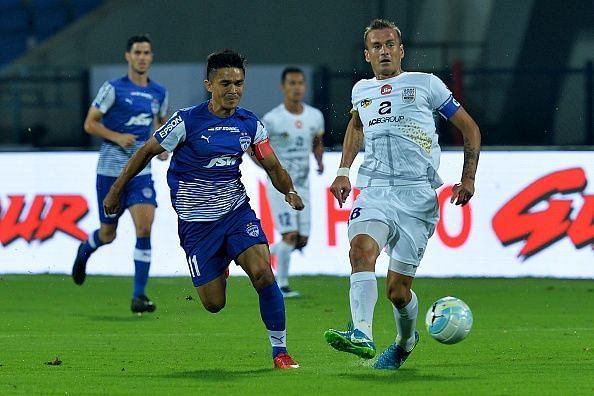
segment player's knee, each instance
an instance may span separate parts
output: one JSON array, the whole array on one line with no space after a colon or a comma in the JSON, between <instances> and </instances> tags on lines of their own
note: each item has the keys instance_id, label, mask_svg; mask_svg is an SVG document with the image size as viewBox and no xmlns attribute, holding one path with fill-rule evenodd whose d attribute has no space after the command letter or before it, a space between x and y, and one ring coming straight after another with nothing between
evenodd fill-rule
<instances>
[{"instance_id":1,"label":"player's knee","mask_svg":"<svg viewBox=\"0 0 594 396\"><path fill-rule=\"evenodd\" d=\"M377 244L370 238L366 238L370 241L360 238L358 236L352 239L349 255L352 268L356 273L362 270L366 270L375 265L375 261L377 257Z\"/></svg>"},{"instance_id":2,"label":"player's knee","mask_svg":"<svg viewBox=\"0 0 594 396\"><path fill-rule=\"evenodd\" d=\"M223 298L222 300L215 301L217 300L212 300L202 301L202 303L205 309L211 313L217 313L222 310L225 306L226 302Z\"/></svg>"},{"instance_id":3,"label":"player's knee","mask_svg":"<svg viewBox=\"0 0 594 396\"><path fill-rule=\"evenodd\" d=\"M410 293L408 289L404 285L400 284L393 285L388 285L387 291L387 295L388 299L392 302L395 307L399 309L406 306L410 300Z\"/></svg>"},{"instance_id":4,"label":"player's knee","mask_svg":"<svg viewBox=\"0 0 594 396\"><path fill-rule=\"evenodd\" d=\"M137 237L141 238L145 238L150 236L151 230L151 225L149 224L147 225L140 225L136 227L136 233Z\"/></svg>"},{"instance_id":5,"label":"player's knee","mask_svg":"<svg viewBox=\"0 0 594 396\"><path fill-rule=\"evenodd\" d=\"M253 286L257 289L265 288L274 282L275 278L273 273L269 266L267 267L262 267L257 269L252 272L252 282Z\"/></svg>"}]
</instances>

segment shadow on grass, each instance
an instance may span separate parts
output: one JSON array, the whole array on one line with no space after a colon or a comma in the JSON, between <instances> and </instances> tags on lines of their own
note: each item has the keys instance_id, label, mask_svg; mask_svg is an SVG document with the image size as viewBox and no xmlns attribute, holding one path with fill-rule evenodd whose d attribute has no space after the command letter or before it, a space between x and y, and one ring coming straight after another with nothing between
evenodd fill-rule
<instances>
[{"instance_id":1,"label":"shadow on grass","mask_svg":"<svg viewBox=\"0 0 594 396\"><path fill-rule=\"evenodd\" d=\"M432 374L425 371L421 373L414 369L386 370L382 370L370 369L370 371L353 373L354 372L336 374L336 377L347 380L358 381L365 381L377 383L380 382L392 383L415 382L437 382L457 380L464 381L477 379L477 377L463 376L453 375L449 376Z\"/></svg>"},{"instance_id":2,"label":"shadow on grass","mask_svg":"<svg viewBox=\"0 0 594 396\"><path fill-rule=\"evenodd\" d=\"M268 374L272 373L276 370L272 368L240 369L228 370L222 368L212 368L210 369L202 369L178 372L175 372L162 376L166 378L193 379L204 381L211 381L215 382L228 381L236 378L249 377L258 374Z\"/></svg>"},{"instance_id":3,"label":"shadow on grass","mask_svg":"<svg viewBox=\"0 0 594 396\"><path fill-rule=\"evenodd\" d=\"M80 314L75 316L83 316L90 320L96 321L107 322L132 322L149 319L145 316L149 315L140 315L132 313L128 315L90 315Z\"/></svg>"}]
</instances>

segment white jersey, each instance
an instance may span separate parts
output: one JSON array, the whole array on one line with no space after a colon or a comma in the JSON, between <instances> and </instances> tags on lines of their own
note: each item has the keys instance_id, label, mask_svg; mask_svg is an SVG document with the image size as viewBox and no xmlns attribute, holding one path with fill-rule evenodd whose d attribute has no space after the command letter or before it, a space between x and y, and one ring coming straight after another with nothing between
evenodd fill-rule
<instances>
[{"instance_id":1,"label":"white jersey","mask_svg":"<svg viewBox=\"0 0 594 396\"><path fill-rule=\"evenodd\" d=\"M303 111L300 115L291 113L285 108L284 104L281 104L265 114L262 120L268 132L271 145L284 168L286 169L295 184L303 184L307 178L309 173L309 161L314 137L321 136L324 132L324 121L322 113L318 109L303 103Z\"/></svg>"},{"instance_id":2,"label":"white jersey","mask_svg":"<svg viewBox=\"0 0 594 396\"><path fill-rule=\"evenodd\" d=\"M430 185L435 189L443 183L437 172L441 150L438 143L434 115L435 110L446 118L451 117L460 106L452 96L451 92L439 78L431 74L415 72L403 72L397 76L383 80L371 79L361 80L354 85L352 92L352 111L357 111L363 124L365 148L365 156L357 177L356 186L360 188L372 186L401 186Z\"/></svg>"}]
</instances>

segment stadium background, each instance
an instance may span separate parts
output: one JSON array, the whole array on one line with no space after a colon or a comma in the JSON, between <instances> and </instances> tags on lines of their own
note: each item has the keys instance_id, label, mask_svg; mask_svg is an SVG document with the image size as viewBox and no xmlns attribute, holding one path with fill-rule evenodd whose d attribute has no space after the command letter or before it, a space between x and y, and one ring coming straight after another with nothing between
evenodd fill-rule
<instances>
[{"instance_id":1,"label":"stadium background","mask_svg":"<svg viewBox=\"0 0 594 396\"><path fill-rule=\"evenodd\" d=\"M97 278L98 297L75 294L68 275L76 247L97 224L94 184L97 141L84 132L81 123L101 81L125 72L124 41L132 34L150 33L156 57L150 75L170 89L172 110L207 99L202 84L205 57L222 48L235 48L248 58L246 92L241 104L260 115L282 100L278 87L280 70L286 65L299 65L306 71L309 88L307 101L323 111L326 123L326 173L320 177L313 175L314 235L303 255L295 254L294 274L347 275L349 271L345 221L347 213L337 209L327 192L339 160L340 145L348 117L351 84L371 75L362 55L362 30L372 18L382 16L395 21L402 28L405 48L404 70L434 72L446 82L481 127L484 145L477 177L477 195L465 211L444 204L440 228L432 239L417 282L425 300L451 291L466 293L478 319L473 340L456 351L466 351L470 367L444 366L440 353L421 345L418 376L404 386L425 382L427 372L441 374L426 386L450 382L452 370L485 395L494 389L481 373L468 374L474 357L478 368L505 361L513 372L527 375L499 390L501 394L564 393L551 384L557 381L576 384L567 394L592 391L592 280L594 276L594 191L589 182L594 179L594 68L594 1L569 0L561 3L550 0L378 0L364 1L264 0L250 1L0 0L0 307L5 322L0 327L0 371L13 373L12 382L26 393L77 391L87 393L77 380L50 377L31 363L40 361L33 349L46 353L61 344L53 333L45 336L48 346L33 343L29 337L43 327L94 343L93 330L108 333L107 321L134 334L138 323L125 322L126 308L111 302L93 318L81 307L72 308L73 317L63 323L57 311L47 318L42 316L50 303L65 306L74 298L91 304L120 288L127 304L127 285L120 279ZM154 228L152 276L183 276L181 283L171 279L153 279L150 286L168 291L157 295L173 314L210 324L197 307L179 312L179 284L189 284L164 181L165 164L155 163L155 175L160 203ZM89 273L128 276L132 271L133 227L125 215L116 242L93 256ZM440 122L440 137L444 152L440 172L446 182L439 195L446 200L448 186L457 181L463 160L458 132ZM245 182L271 239L275 238L266 210L261 172L246 161L244 168ZM288 307L294 320L311 315L312 307L322 307L319 321L337 316L328 306L349 305L338 297ZM347 283L310 277L299 284L311 295L333 283L346 296ZM224 382L253 373L225 371L216 366L196 376ZM30 306L20 305L48 283L65 289L46 289L47 301L33 300ZM473 277L521 278L494 285ZM171 378L166 373L155 390L166 394ZM537 339L544 348L561 352L551 357L544 350L532 355ZM328 392L350 393L330 380ZM93 367L110 367L109 353ZM570 359L564 369L546 362ZM511 360L491 352L503 346ZM163 362L179 358L161 349ZM8 381L0 385L0 393L12 392ZM382 258L377 273L385 275L385 262ZM68 333L81 325L83 335ZM427 277L446 277L444 284ZM575 375L574 368L586 369L585 374ZM70 367L78 368L71 351ZM478 291L472 292L470 281L476 281ZM524 370L521 360L535 364ZM23 356L21 366L10 359ZM295 390L309 381L294 382ZM506 375L485 376L499 381ZM295 336L309 339L312 333L299 334ZM584 278L582 282L556 279ZM207 361L224 360L217 354ZM444 392L459 394L460 387ZM518 312L507 308L519 303ZM503 345L492 346L496 337Z\"/></svg>"},{"instance_id":2,"label":"stadium background","mask_svg":"<svg viewBox=\"0 0 594 396\"><path fill-rule=\"evenodd\" d=\"M90 102L102 82L127 71L123 56L125 40L132 34L148 32L154 42L155 60L150 76L169 87L172 111L207 99L202 83L206 54L228 46L242 52L248 59L247 88L241 105L261 115L281 101L278 76L285 65L299 65L305 69L309 86L306 101L322 109L326 122L327 172L322 178L315 177L314 202L324 202L338 160L340 147L350 107L350 88L355 80L371 75L362 55L362 29L370 19L380 14L396 21L403 30L405 49L404 69L433 72L442 77L481 126L485 153L479 169L477 195L466 215L467 224L462 223L464 212L444 207L441 231L455 237L467 233L463 243L444 245L441 237L433 239L431 250L446 263L487 250L501 253L487 259L475 257L466 267L430 272L426 275L471 275L592 277L592 194L587 182L593 177L594 161L591 151L594 142L592 53L594 48L593 2L573 0L560 11L554 1L383 1L357 2L273 1L239 2L231 6L215 1L129 1L1 0L0 8L2 39L13 51L4 51L0 80L0 136L2 189L0 193L0 272L68 272L68 254L96 225L96 200L93 189L95 151L99 142L84 132L81 126ZM337 242L327 233L316 233L332 224L335 208L322 204L314 209L314 235L308 253L296 259L310 264L293 266L296 273L346 274L347 243L344 232L337 232ZM506 236L492 225L495 214L514 197L537 182L546 184L521 210L539 213L521 231ZM460 133L440 122L440 140L446 152L441 170L448 185L456 182L461 160ZM169 237L155 236L155 252L178 251L166 185L160 186L156 228ZM130 244L123 236L103 254L99 273L111 274L110 262L126 260ZM78 196L85 203L80 216L69 226L68 212L55 207L61 196ZM260 216L267 217L256 193L263 174L246 162L244 174ZM576 168L584 174L570 185L561 185L553 176ZM562 199L569 205L558 221L546 205ZM565 273L551 268L561 256L578 267ZM183 273L183 262L176 271L162 269L157 258L152 270L155 274L168 275ZM333 266L318 261L336 247L337 255ZM521 254L521 248L529 242L539 247L528 255ZM269 219L269 239L276 239ZM336 223L344 231L344 218ZM531 162L536 151L544 153ZM130 273L120 268L112 273Z\"/></svg>"}]
</instances>

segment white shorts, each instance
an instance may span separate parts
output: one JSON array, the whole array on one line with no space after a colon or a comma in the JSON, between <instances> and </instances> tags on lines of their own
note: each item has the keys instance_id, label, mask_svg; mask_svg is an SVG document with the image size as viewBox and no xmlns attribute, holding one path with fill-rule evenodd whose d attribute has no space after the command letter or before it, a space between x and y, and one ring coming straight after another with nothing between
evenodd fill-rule
<instances>
[{"instance_id":1,"label":"white shorts","mask_svg":"<svg viewBox=\"0 0 594 396\"><path fill-rule=\"evenodd\" d=\"M276 189L268 179L267 186L267 195L270 205L274 222L275 228L281 235L290 232L297 232L303 236L309 236L311 224L310 219L311 213L309 183L308 182L303 185L294 185L294 188L301 198L305 206L303 210L299 211L292 209L290 205L285 201L285 196Z\"/></svg>"},{"instance_id":2,"label":"white shorts","mask_svg":"<svg viewBox=\"0 0 594 396\"><path fill-rule=\"evenodd\" d=\"M355 201L349 217L349 240L359 233L365 233L361 223L369 221L378 221L388 226L389 233L384 246L379 246L380 250L384 249L391 259L390 269L398 263L391 264L395 261L417 267L423 257L428 240L433 233L438 220L438 204L435 190L430 187L367 187L362 189L360 194ZM417 268L405 271L399 270L394 271L406 275L413 276Z\"/></svg>"}]
</instances>

